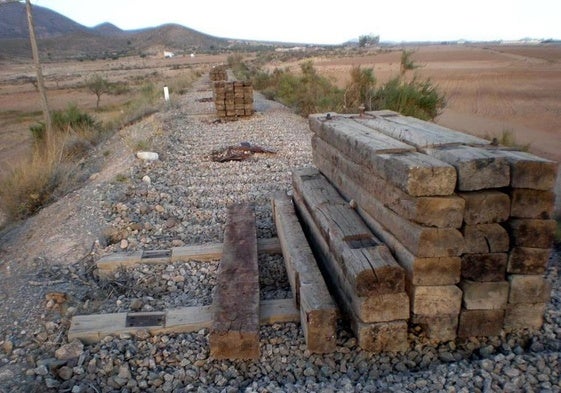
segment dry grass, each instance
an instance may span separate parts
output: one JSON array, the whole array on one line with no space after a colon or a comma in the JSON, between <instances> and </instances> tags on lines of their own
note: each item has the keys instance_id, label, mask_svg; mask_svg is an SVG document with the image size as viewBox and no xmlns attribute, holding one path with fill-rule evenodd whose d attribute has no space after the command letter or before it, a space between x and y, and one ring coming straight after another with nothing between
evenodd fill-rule
<instances>
[{"instance_id":1,"label":"dry grass","mask_svg":"<svg viewBox=\"0 0 561 393\"><path fill-rule=\"evenodd\" d=\"M21 163L0 183L0 205L3 212L7 215L8 221L15 221L29 216L35 213L42 207L54 201L63 190L68 190L74 182L77 175L76 167L65 153L66 136L59 136L51 144L40 149L36 147L30 159Z\"/></svg>"}]
</instances>

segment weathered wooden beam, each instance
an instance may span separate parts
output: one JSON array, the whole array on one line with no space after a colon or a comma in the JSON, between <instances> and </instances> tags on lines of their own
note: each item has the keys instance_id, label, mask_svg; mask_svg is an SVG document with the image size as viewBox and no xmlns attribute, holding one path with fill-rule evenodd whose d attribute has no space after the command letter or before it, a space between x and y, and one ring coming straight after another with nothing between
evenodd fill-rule
<instances>
[{"instance_id":1,"label":"weathered wooden beam","mask_svg":"<svg viewBox=\"0 0 561 393\"><path fill-rule=\"evenodd\" d=\"M102 277L108 276L121 267L130 267L138 264L149 263L172 263L182 261L218 261L222 256L223 243L208 243L208 244L184 246L171 248L171 252L168 250L140 251L117 253L105 256L98 260L96 264L98 270L98 274ZM258 253L281 254L282 252L278 238L257 239ZM164 254L164 257L154 258L146 258L146 253L159 254Z\"/></svg>"},{"instance_id":2,"label":"weathered wooden beam","mask_svg":"<svg viewBox=\"0 0 561 393\"><path fill-rule=\"evenodd\" d=\"M248 204L230 205L224 235L224 242L223 255L219 266L216 286L214 290L212 307L213 313L213 320L209 335L210 352L212 356L218 359L255 359L259 357L259 279L255 217L253 207Z\"/></svg>"},{"instance_id":3,"label":"weathered wooden beam","mask_svg":"<svg viewBox=\"0 0 561 393\"><path fill-rule=\"evenodd\" d=\"M366 116L353 118L358 122L381 132L396 139L421 149L429 147L434 147L452 145L477 145L484 146L489 144L489 141L435 124L408 116L380 116L375 112L366 112L366 115L370 115L375 117Z\"/></svg>"},{"instance_id":4,"label":"weathered wooden beam","mask_svg":"<svg viewBox=\"0 0 561 393\"><path fill-rule=\"evenodd\" d=\"M553 217L555 194L551 191L527 189L516 188L510 189L511 205L510 216L517 218L531 218L548 219Z\"/></svg>"},{"instance_id":5,"label":"weathered wooden beam","mask_svg":"<svg viewBox=\"0 0 561 393\"><path fill-rule=\"evenodd\" d=\"M504 281L506 278L507 258L508 259L507 253L482 253L480 254L466 254L462 255L462 270L461 274L463 279L482 282L489 281Z\"/></svg>"},{"instance_id":6,"label":"weathered wooden beam","mask_svg":"<svg viewBox=\"0 0 561 393\"><path fill-rule=\"evenodd\" d=\"M354 292L359 296L368 296L372 294L390 294L404 291L405 279L405 274L403 270L394 259L385 245L375 237L357 214L326 179L316 169L306 169L293 172L293 188L303 199L312 217L334 257L339 262L337 268L351 285Z\"/></svg>"},{"instance_id":7,"label":"weathered wooden beam","mask_svg":"<svg viewBox=\"0 0 561 393\"><path fill-rule=\"evenodd\" d=\"M506 194L502 192L494 190L483 190L475 192L466 192L458 193L458 196L465 200L464 221L467 225L487 224L491 223L504 222L509 218L511 206L510 203L510 197Z\"/></svg>"},{"instance_id":8,"label":"weathered wooden beam","mask_svg":"<svg viewBox=\"0 0 561 393\"><path fill-rule=\"evenodd\" d=\"M428 258L439 257L450 257L459 256L463 252L464 244L463 236L457 229L451 228L439 228L422 226L401 217L386 207L375 198L368 196L366 192L355 192L355 190L361 190L362 186L348 179L348 181L335 184L336 188L349 199L355 197L355 203L377 221L414 255L418 257Z\"/></svg>"},{"instance_id":9,"label":"weathered wooden beam","mask_svg":"<svg viewBox=\"0 0 561 393\"><path fill-rule=\"evenodd\" d=\"M458 329L458 337L499 336L503 327L505 316L505 311L501 309L497 310L469 310L463 309L460 314Z\"/></svg>"},{"instance_id":10,"label":"weathered wooden beam","mask_svg":"<svg viewBox=\"0 0 561 393\"><path fill-rule=\"evenodd\" d=\"M507 303L509 292L509 284L507 281L497 282L476 282L468 280L462 280L459 285L463 292L462 304L465 309L471 310L475 309L482 310L488 310L505 309Z\"/></svg>"},{"instance_id":11,"label":"weathered wooden beam","mask_svg":"<svg viewBox=\"0 0 561 393\"><path fill-rule=\"evenodd\" d=\"M532 329L537 330L541 328L543 324L546 307L546 303L525 303L507 304L505 314L504 329L508 331L519 329Z\"/></svg>"},{"instance_id":12,"label":"weathered wooden beam","mask_svg":"<svg viewBox=\"0 0 561 393\"><path fill-rule=\"evenodd\" d=\"M464 252L468 254L507 252L510 247L510 241L508 233L504 227L499 224L481 224L479 225L465 225L462 229L465 242L465 247Z\"/></svg>"},{"instance_id":13,"label":"weathered wooden beam","mask_svg":"<svg viewBox=\"0 0 561 393\"><path fill-rule=\"evenodd\" d=\"M505 187L510 184L510 166L505 156L496 150L484 149L482 148L463 146L436 149L432 148L426 150L427 154L449 164L454 166L457 171L458 180L457 187L458 191L473 191Z\"/></svg>"},{"instance_id":14,"label":"weathered wooden beam","mask_svg":"<svg viewBox=\"0 0 561 393\"><path fill-rule=\"evenodd\" d=\"M356 210L375 234L382 239L392 252L395 257L397 262L405 269L408 281L413 285L433 286L457 284L460 280L461 266L461 257L419 257L415 256L395 237L382 226L378 221L374 219L358 205Z\"/></svg>"},{"instance_id":15,"label":"weathered wooden beam","mask_svg":"<svg viewBox=\"0 0 561 393\"><path fill-rule=\"evenodd\" d=\"M409 348L408 333L408 328L407 321L402 320L376 323L364 323L356 319L351 321L351 327L359 345L363 350L371 352L404 352Z\"/></svg>"},{"instance_id":16,"label":"weathered wooden beam","mask_svg":"<svg viewBox=\"0 0 561 393\"><path fill-rule=\"evenodd\" d=\"M551 290L552 286L550 282L545 279L542 275L519 275L513 274L508 277L510 288L508 300L508 304L529 303L545 303L549 301L551 294Z\"/></svg>"},{"instance_id":17,"label":"weathered wooden beam","mask_svg":"<svg viewBox=\"0 0 561 393\"><path fill-rule=\"evenodd\" d=\"M298 213L301 218L303 226L308 235L308 239L328 285L340 306L350 319L357 318L361 321L367 323L383 322L401 319L407 319L409 314L409 302L405 292L382 294L375 294L367 296L358 296L342 272L326 241L315 222L304 201L302 196L296 192L293 196Z\"/></svg>"},{"instance_id":18,"label":"weathered wooden beam","mask_svg":"<svg viewBox=\"0 0 561 393\"><path fill-rule=\"evenodd\" d=\"M301 324L308 350L315 353L326 353L333 352L336 347L336 331L337 317L339 313L338 308L330 294L296 215L292 201L285 193L275 195L272 200L272 208L278 235L283 252L284 260L290 284L300 311Z\"/></svg>"},{"instance_id":19,"label":"weathered wooden beam","mask_svg":"<svg viewBox=\"0 0 561 393\"><path fill-rule=\"evenodd\" d=\"M450 195L454 193L457 177L455 168L450 165L430 156L410 150L397 154L382 154L380 149L368 149L367 145L356 148L357 141L347 145L345 138L338 138L336 133L332 130L325 132L324 124L330 122L324 117L310 116L310 128L323 140L331 145L336 147L352 161L368 169L368 172L384 179L412 196L431 196ZM344 128L341 132L344 136Z\"/></svg>"},{"instance_id":20,"label":"weathered wooden beam","mask_svg":"<svg viewBox=\"0 0 561 393\"><path fill-rule=\"evenodd\" d=\"M526 152L516 151L501 150L497 153L505 157L510 166L511 172L511 177L510 186L513 188L521 188L541 190L553 190L555 185L558 167L556 162L542 158Z\"/></svg>"},{"instance_id":21,"label":"weathered wooden beam","mask_svg":"<svg viewBox=\"0 0 561 393\"><path fill-rule=\"evenodd\" d=\"M321 139L317 136L312 136L313 163L333 182L339 184L349 179L361 185L368 195L376 198L387 207L402 217L422 225L440 227L449 227L458 228L462 225L465 201L455 195L445 196L430 196L416 197L410 195L386 180L373 173L366 168L352 161L337 149ZM363 190L354 190L355 193Z\"/></svg>"},{"instance_id":22,"label":"weathered wooden beam","mask_svg":"<svg viewBox=\"0 0 561 393\"><path fill-rule=\"evenodd\" d=\"M317 128L316 134L333 145L338 146L345 150L363 158L373 154L398 153L415 151L414 147L354 121L351 117L345 116L334 115L328 120L324 120L321 127Z\"/></svg>"},{"instance_id":23,"label":"weathered wooden beam","mask_svg":"<svg viewBox=\"0 0 561 393\"><path fill-rule=\"evenodd\" d=\"M151 335L188 333L210 328L212 323L212 307L208 306L185 307L157 312L150 312L142 313L146 317L153 319L163 319L163 324L148 326L135 326L127 325L127 316L140 314L125 312L121 313L78 315L72 317L71 325L68 331L68 341L78 339L85 344L92 344L100 341L107 336L118 336L122 334L136 335L140 330L147 330ZM299 312L295 306L293 299L276 299L274 300L262 300L260 306L260 324L265 325L279 323L300 322Z\"/></svg>"},{"instance_id":24,"label":"weathered wooden beam","mask_svg":"<svg viewBox=\"0 0 561 393\"><path fill-rule=\"evenodd\" d=\"M510 219L506 224L511 237L511 245L513 246L548 249L552 247L557 226L556 220L548 219L543 220L539 219Z\"/></svg>"},{"instance_id":25,"label":"weathered wooden beam","mask_svg":"<svg viewBox=\"0 0 561 393\"><path fill-rule=\"evenodd\" d=\"M136 265L141 263L143 251L134 251L132 252L125 252L117 253L105 256L98 260L96 264L97 270L99 276L103 277L116 270L122 267L128 267Z\"/></svg>"},{"instance_id":26,"label":"weathered wooden beam","mask_svg":"<svg viewBox=\"0 0 561 393\"><path fill-rule=\"evenodd\" d=\"M446 315L457 315L460 313L462 297L462 291L455 285L448 285L444 286L409 286L408 290L411 303L411 313L420 316L431 316L436 317Z\"/></svg>"},{"instance_id":27,"label":"weathered wooden beam","mask_svg":"<svg viewBox=\"0 0 561 393\"><path fill-rule=\"evenodd\" d=\"M543 274L546 270L549 258L551 254L552 249L546 249L523 247L514 247L509 253L507 269L507 273L518 274Z\"/></svg>"},{"instance_id":28,"label":"weathered wooden beam","mask_svg":"<svg viewBox=\"0 0 561 393\"><path fill-rule=\"evenodd\" d=\"M417 315L413 314L411 317L411 322L420 326L425 336L432 341L443 342L454 340L457 336L457 331L459 319L459 314L441 315Z\"/></svg>"}]
</instances>

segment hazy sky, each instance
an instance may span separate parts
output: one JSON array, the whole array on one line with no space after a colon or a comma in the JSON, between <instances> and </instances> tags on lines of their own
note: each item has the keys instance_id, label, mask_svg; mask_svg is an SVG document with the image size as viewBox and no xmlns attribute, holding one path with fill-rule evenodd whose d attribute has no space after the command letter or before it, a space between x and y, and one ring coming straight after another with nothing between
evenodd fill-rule
<instances>
[{"instance_id":1,"label":"hazy sky","mask_svg":"<svg viewBox=\"0 0 561 393\"><path fill-rule=\"evenodd\" d=\"M52 9L82 24L90 27L105 22L110 22L124 30L156 26L166 23L176 23L217 37L306 43L337 44L362 35L371 33L380 35L382 41L436 41L461 39L476 40L518 39L527 37L538 38L561 38L561 0L364 0L353 1L279 0L275 1L239 0L160 0L156 1L136 0L32 0L32 4Z\"/></svg>"}]
</instances>

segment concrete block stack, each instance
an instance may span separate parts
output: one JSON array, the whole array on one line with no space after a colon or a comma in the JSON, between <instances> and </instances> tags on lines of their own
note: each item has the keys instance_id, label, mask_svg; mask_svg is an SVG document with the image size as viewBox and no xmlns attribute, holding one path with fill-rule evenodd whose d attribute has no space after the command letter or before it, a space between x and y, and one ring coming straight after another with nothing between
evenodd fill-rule
<instances>
[{"instance_id":1,"label":"concrete block stack","mask_svg":"<svg viewBox=\"0 0 561 393\"><path fill-rule=\"evenodd\" d=\"M551 219L554 201L553 189L557 167L555 163L525 152L513 151L493 145L488 141L390 111L378 111L357 115L319 114L309 116L310 127L315 134L312 139L314 164L356 209L373 233L388 246L396 260L406 270L406 285L410 300L411 322L421 325L429 338L444 341L460 336L496 336L503 329L540 328L551 288L543 276L552 245L556 222Z\"/></svg>"},{"instance_id":2,"label":"concrete block stack","mask_svg":"<svg viewBox=\"0 0 561 393\"><path fill-rule=\"evenodd\" d=\"M213 85L213 97L217 113L218 116L222 118L230 118L247 117L253 115L253 88L251 82L235 81L231 82L223 81L216 81Z\"/></svg>"}]
</instances>

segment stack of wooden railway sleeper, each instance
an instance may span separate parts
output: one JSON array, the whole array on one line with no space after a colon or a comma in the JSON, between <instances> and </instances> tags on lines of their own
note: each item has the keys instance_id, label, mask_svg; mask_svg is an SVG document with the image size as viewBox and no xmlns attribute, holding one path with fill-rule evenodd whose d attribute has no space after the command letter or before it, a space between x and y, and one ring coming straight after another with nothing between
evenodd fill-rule
<instances>
[{"instance_id":1,"label":"stack of wooden railway sleeper","mask_svg":"<svg viewBox=\"0 0 561 393\"><path fill-rule=\"evenodd\" d=\"M554 201L553 189L557 167L555 163L527 153L495 146L488 141L390 111L379 111L358 115L318 114L310 116L310 127L315 134L312 139L313 161L319 172L296 173L294 179L295 199L302 211L315 214L314 220L306 219L306 223L333 220L350 235L355 234L347 227L352 210L341 205L334 214L326 209L335 190L325 191L330 185L352 205L374 235L386 245L406 274L406 286L410 301L410 321L423 327L426 335L435 340L450 340L458 336L496 336L502 329L541 328L546 304L549 298L550 286L543 276L551 249L556 223L551 218ZM321 231L310 229L311 236L320 246L337 232L328 227ZM339 282L332 269L327 269L333 285L343 290L349 284ZM362 233L364 225L354 223L356 234ZM337 258L326 254L321 259Z\"/></svg>"}]
</instances>

